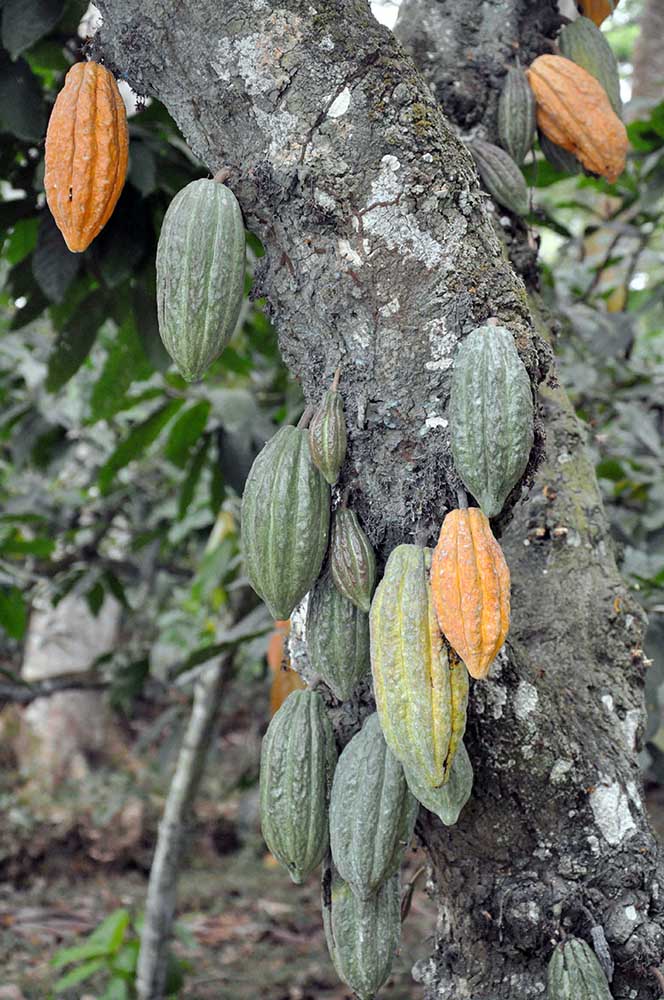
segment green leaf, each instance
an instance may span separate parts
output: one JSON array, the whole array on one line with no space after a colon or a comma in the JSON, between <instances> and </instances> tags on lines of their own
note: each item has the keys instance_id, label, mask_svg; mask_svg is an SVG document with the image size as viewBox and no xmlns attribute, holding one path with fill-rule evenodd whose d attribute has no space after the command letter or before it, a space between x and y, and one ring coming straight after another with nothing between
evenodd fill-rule
<instances>
[{"instance_id":1,"label":"green leaf","mask_svg":"<svg viewBox=\"0 0 664 1000\"><path fill-rule=\"evenodd\" d=\"M113 971L131 974L135 973L140 944L137 938L130 941L120 949L113 961L112 965Z\"/></svg>"},{"instance_id":2,"label":"green leaf","mask_svg":"<svg viewBox=\"0 0 664 1000\"><path fill-rule=\"evenodd\" d=\"M178 504L178 518L181 520L185 515L192 501L204 466L207 453L211 440L210 436L206 435L201 441L191 460L188 471L181 488Z\"/></svg>"},{"instance_id":3,"label":"green leaf","mask_svg":"<svg viewBox=\"0 0 664 1000\"><path fill-rule=\"evenodd\" d=\"M118 471L123 468L140 455L153 443L167 424L184 403L183 399L176 399L163 404L144 421L133 428L127 437L115 450L100 470L98 480L100 489L103 494L108 492Z\"/></svg>"},{"instance_id":4,"label":"green leaf","mask_svg":"<svg viewBox=\"0 0 664 1000\"><path fill-rule=\"evenodd\" d=\"M127 610L131 610L124 588L121 582L114 572L107 568L103 574L103 579L106 586L109 591L122 606Z\"/></svg>"},{"instance_id":5,"label":"green leaf","mask_svg":"<svg viewBox=\"0 0 664 1000\"><path fill-rule=\"evenodd\" d=\"M125 934L130 922L130 915L128 910L124 908L118 908L102 921L87 939L92 943L105 946L108 955L117 952L123 942Z\"/></svg>"},{"instance_id":6,"label":"green leaf","mask_svg":"<svg viewBox=\"0 0 664 1000\"><path fill-rule=\"evenodd\" d=\"M100 1000L129 1000L129 986L124 978L114 977L109 984L108 988L100 998Z\"/></svg>"},{"instance_id":7,"label":"green leaf","mask_svg":"<svg viewBox=\"0 0 664 1000\"><path fill-rule=\"evenodd\" d=\"M192 449L198 441L205 429L211 406L210 401L204 400L196 403L182 412L173 424L166 444L165 453L166 458L174 464L180 467L185 465Z\"/></svg>"},{"instance_id":8,"label":"green leaf","mask_svg":"<svg viewBox=\"0 0 664 1000\"><path fill-rule=\"evenodd\" d=\"M5 555L32 555L38 558L49 558L55 547L55 542L53 539L41 537L30 539L23 538L20 534L14 534L0 543L0 552Z\"/></svg>"},{"instance_id":9,"label":"green leaf","mask_svg":"<svg viewBox=\"0 0 664 1000\"><path fill-rule=\"evenodd\" d=\"M111 218L92 245L92 251L103 279L108 287L115 288L134 274L153 238L153 232L144 201L134 189L126 186Z\"/></svg>"},{"instance_id":10,"label":"green leaf","mask_svg":"<svg viewBox=\"0 0 664 1000\"><path fill-rule=\"evenodd\" d=\"M108 957L106 948L102 944L93 942L89 938L81 944L61 949L57 951L51 960L50 964L55 968L62 968L67 965L78 962L90 959L104 957Z\"/></svg>"},{"instance_id":11,"label":"green leaf","mask_svg":"<svg viewBox=\"0 0 664 1000\"><path fill-rule=\"evenodd\" d=\"M105 595L105 591L103 586L98 580L85 595L88 606L92 615L96 617L103 606Z\"/></svg>"},{"instance_id":12,"label":"green leaf","mask_svg":"<svg viewBox=\"0 0 664 1000\"><path fill-rule=\"evenodd\" d=\"M77 273L81 259L80 255L69 250L49 211L45 208L42 213L38 231L36 247L32 259L32 269L35 280L46 297L53 302L62 302L66 292Z\"/></svg>"},{"instance_id":13,"label":"green leaf","mask_svg":"<svg viewBox=\"0 0 664 1000\"><path fill-rule=\"evenodd\" d=\"M99 970L104 967L106 963L104 958L98 958L85 963L57 980L53 987L56 992L63 992L84 981L90 978Z\"/></svg>"},{"instance_id":14,"label":"green leaf","mask_svg":"<svg viewBox=\"0 0 664 1000\"><path fill-rule=\"evenodd\" d=\"M2 43L13 59L53 29L62 15L65 4L64 0L4 0L2 15Z\"/></svg>"},{"instance_id":15,"label":"green leaf","mask_svg":"<svg viewBox=\"0 0 664 1000\"><path fill-rule=\"evenodd\" d=\"M0 49L0 132L8 132L25 141L40 142L46 129L46 108L39 80L31 71L27 63L22 58L13 64L6 53Z\"/></svg>"},{"instance_id":16,"label":"green leaf","mask_svg":"<svg viewBox=\"0 0 664 1000\"><path fill-rule=\"evenodd\" d=\"M92 421L108 419L126 406L126 394L133 381L147 379L153 370L145 357L136 329L133 313L130 312L109 343L107 356L99 378L93 388L90 404Z\"/></svg>"},{"instance_id":17,"label":"green leaf","mask_svg":"<svg viewBox=\"0 0 664 1000\"><path fill-rule=\"evenodd\" d=\"M133 140L130 145L128 181L138 189L143 197L149 196L156 188L156 162L154 153L146 143L138 140Z\"/></svg>"},{"instance_id":18,"label":"green leaf","mask_svg":"<svg viewBox=\"0 0 664 1000\"><path fill-rule=\"evenodd\" d=\"M21 640L25 633L28 618L26 605L21 592L15 585L8 587L0 587L0 624L5 630L9 636L17 640Z\"/></svg>"},{"instance_id":19,"label":"green leaf","mask_svg":"<svg viewBox=\"0 0 664 1000\"><path fill-rule=\"evenodd\" d=\"M12 266L20 262L32 252L36 244L37 239L38 219L34 217L20 220L16 224L5 246L3 254Z\"/></svg>"},{"instance_id":20,"label":"green leaf","mask_svg":"<svg viewBox=\"0 0 664 1000\"><path fill-rule=\"evenodd\" d=\"M156 280L154 267L139 275L139 281L132 290L132 303L136 324L137 331L144 353L154 367L159 371L166 371L171 364L171 360L164 346L159 333L157 317L157 310L155 286Z\"/></svg>"},{"instance_id":21,"label":"green leaf","mask_svg":"<svg viewBox=\"0 0 664 1000\"><path fill-rule=\"evenodd\" d=\"M58 392L78 370L88 355L95 341L97 334L107 317L107 306L104 297L98 292L92 292L77 306L58 334L55 345L48 360L48 371L45 388L52 393Z\"/></svg>"}]
</instances>

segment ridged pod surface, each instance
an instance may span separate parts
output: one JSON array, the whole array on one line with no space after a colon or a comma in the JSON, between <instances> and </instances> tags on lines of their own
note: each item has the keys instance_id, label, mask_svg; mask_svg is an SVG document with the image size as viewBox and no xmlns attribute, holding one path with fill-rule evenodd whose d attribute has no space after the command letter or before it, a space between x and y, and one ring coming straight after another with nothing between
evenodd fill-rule
<instances>
[{"instance_id":1,"label":"ridged pod surface","mask_svg":"<svg viewBox=\"0 0 664 1000\"><path fill-rule=\"evenodd\" d=\"M618 5L619 0L580 0L579 6L584 16L590 19L599 27L606 18L610 16Z\"/></svg>"},{"instance_id":2,"label":"ridged pod surface","mask_svg":"<svg viewBox=\"0 0 664 1000\"><path fill-rule=\"evenodd\" d=\"M340 756L334 776L330 804L330 845L334 863L340 875L360 899L367 899L390 877L398 872L403 855L411 840L419 805L408 787L402 766L389 749L383 737L378 717L375 712L365 722L361 730L348 743Z\"/></svg>"},{"instance_id":3,"label":"ridged pod surface","mask_svg":"<svg viewBox=\"0 0 664 1000\"><path fill-rule=\"evenodd\" d=\"M200 179L190 183L177 194L170 204L163 221L157 248L157 304L160 335L166 349L184 378L189 381L200 379L210 364L220 356L234 332L243 299L245 260L245 231L240 207L232 191L222 184L208 179Z\"/></svg>"},{"instance_id":4,"label":"ridged pod surface","mask_svg":"<svg viewBox=\"0 0 664 1000\"><path fill-rule=\"evenodd\" d=\"M628 144L626 129L614 111L603 87L593 76L580 66L563 56L543 55L536 58L527 72L529 82L537 100L537 123L539 128L551 141L574 154L590 172L604 177L613 183L624 170Z\"/></svg>"},{"instance_id":5,"label":"ridged pod surface","mask_svg":"<svg viewBox=\"0 0 664 1000\"><path fill-rule=\"evenodd\" d=\"M287 619L318 577L327 546L329 527L330 493L329 486L310 458L307 431L289 425L281 428L259 453L246 480L242 502L241 541L247 575L254 590L265 602L274 618Z\"/></svg>"},{"instance_id":6,"label":"ridged pod surface","mask_svg":"<svg viewBox=\"0 0 664 1000\"><path fill-rule=\"evenodd\" d=\"M539 133L539 140L541 149L547 161L558 171L571 174L578 174L581 170L581 165L574 155L551 141L544 133Z\"/></svg>"},{"instance_id":7,"label":"ridged pod surface","mask_svg":"<svg viewBox=\"0 0 664 1000\"><path fill-rule=\"evenodd\" d=\"M112 214L125 182L128 160L128 132L125 106L113 74L96 62L77 62L67 72L63 87L56 99L50 118L46 135L44 185L49 209L70 250L74 252L84 251L99 233Z\"/></svg>"},{"instance_id":8,"label":"ridged pod surface","mask_svg":"<svg viewBox=\"0 0 664 1000\"><path fill-rule=\"evenodd\" d=\"M338 976L353 990L359 1000L372 1000L389 975L400 939L401 929L399 876L395 875L381 885L375 894L366 900L358 899L348 884L333 872L330 886L323 885L323 922L328 949Z\"/></svg>"},{"instance_id":9,"label":"ridged pod surface","mask_svg":"<svg viewBox=\"0 0 664 1000\"><path fill-rule=\"evenodd\" d=\"M307 653L312 667L332 690L336 697L343 701L349 698L357 684L370 672L369 617L340 593L327 570L317 581L310 594L307 611L306 628Z\"/></svg>"},{"instance_id":10,"label":"ridged pod surface","mask_svg":"<svg viewBox=\"0 0 664 1000\"><path fill-rule=\"evenodd\" d=\"M260 807L262 832L267 846L276 859L287 868L294 882L299 885L320 862L328 847L328 800L337 756L333 731L320 696L312 691L296 691L290 694L271 721L262 743L260 774Z\"/></svg>"},{"instance_id":11,"label":"ridged pod surface","mask_svg":"<svg viewBox=\"0 0 664 1000\"><path fill-rule=\"evenodd\" d=\"M329 389L325 394L309 425L309 440L312 459L331 486L337 481L346 454L347 442L347 433L342 396L335 390Z\"/></svg>"},{"instance_id":12,"label":"ridged pod surface","mask_svg":"<svg viewBox=\"0 0 664 1000\"><path fill-rule=\"evenodd\" d=\"M431 787L438 787L448 779L450 767L465 730L468 689L468 679L465 667L455 656L449 657L436 620L429 581L431 551L414 545L399 545L389 555L383 578L376 591L370 612L371 660L377 710L386 742L397 758Z\"/></svg>"},{"instance_id":13,"label":"ridged pod surface","mask_svg":"<svg viewBox=\"0 0 664 1000\"><path fill-rule=\"evenodd\" d=\"M622 113L622 102L620 94L620 84L617 60L605 36L592 20L586 17L579 17L578 19L565 25L559 35L558 42L562 55L566 57L585 69L601 84L608 96L613 109L619 117Z\"/></svg>"},{"instance_id":14,"label":"ridged pod surface","mask_svg":"<svg viewBox=\"0 0 664 1000\"><path fill-rule=\"evenodd\" d=\"M506 151L490 143L474 139L469 145L483 183L487 191L497 202L517 215L526 215L529 210L527 186L520 168Z\"/></svg>"},{"instance_id":15,"label":"ridged pod surface","mask_svg":"<svg viewBox=\"0 0 664 1000\"><path fill-rule=\"evenodd\" d=\"M424 807L438 816L445 825L450 826L456 823L461 812L470 797L473 784L473 769L464 743L462 741L452 762L449 780L439 788L432 788L420 779L417 773L404 768L405 776L411 792Z\"/></svg>"},{"instance_id":16,"label":"ridged pod surface","mask_svg":"<svg viewBox=\"0 0 664 1000\"><path fill-rule=\"evenodd\" d=\"M536 130L536 109L535 100L524 70L518 67L512 67L508 71L498 104L498 132L502 146L510 155L517 164L521 164L532 146Z\"/></svg>"},{"instance_id":17,"label":"ridged pod surface","mask_svg":"<svg viewBox=\"0 0 664 1000\"><path fill-rule=\"evenodd\" d=\"M460 344L455 357L449 408L451 443L455 465L464 484L476 499L488 518L499 514L509 493L522 477L527 465L534 438L534 410L529 376L515 346L513 335L505 328L489 325L474 329Z\"/></svg>"},{"instance_id":18,"label":"ridged pod surface","mask_svg":"<svg viewBox=\"0 0 664 1000\"><path fill-rule=\"evenodd\" d=\"M565 942L557 946L553 953L549 963L547 975L547 1000L613 1000L607 979L591 947L583 940L569 937Z\"/></svg>"},{"instance_id":19,"label":"ridged pod surface","mask_svg":"<svg viewBox=\"0 0 664 1000\"><path fill-rule=\"evenodd\" d=\"M375 555L370 542L360 525L356 514L352 510L341 508L335 514L332 530L330 550L330 570L335 584L343 595L364 612L369 611L375 585L376 571Z\"/></svg>"},{"instance_id":20,"label":"ridged pod surface","mask_svg":"<svg viewBox=\"0 0 664 1000\"><path fill-rule=\"evenodd\" d=\"M509 628L510 606L510 573L502 551L493 535L487 517L477 508L451 510L443 521L438 543L433 554L431 576L433 599L440 629L466 665L471 676L480 680L488 675L490 666L505 640Z\"/></svg>"}]
</instances>

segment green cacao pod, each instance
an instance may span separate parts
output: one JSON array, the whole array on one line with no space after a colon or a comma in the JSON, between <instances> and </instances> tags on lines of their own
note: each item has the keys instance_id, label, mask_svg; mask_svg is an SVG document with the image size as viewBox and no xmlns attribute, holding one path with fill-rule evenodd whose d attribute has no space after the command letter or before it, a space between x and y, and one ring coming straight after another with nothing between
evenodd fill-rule
<instances>
[{"instance_id":1,"label":"green cacao pod","mask_svg":"<svg viewBox=\"0 0 664 1000\"><path fill-rule=\"evenodd\" d=\"M294 882L299 885L322 860L329 843L328 820L328 801L337 754L333 732L320 695L304 690L292 692L273 717L262 743L260 773L260 807L262 832L267 846L276 859L287 868Z\"/></svg>"},{"instance_id":2,"label":"green cacao pod","mask_svg":"<svg viewBox=\"0 0 664 1000\"><path fill-rule=\"evenodd\" d=\"M546 136L540 132L539 137L540 148L547 161L557 170L562 173L577 174L581 171L581 164L573 154L554 143Z\"/></svg>"},{"instance_id":3,"label":"green cacao pod","mask_svg":"<svg viewBox=\"0 0 664 1000\"><path fill-rule=\"evenodd\" d=\"M527 465L534 438L534 410L529 376L520 358L510 331L499 326L485 326L474 329L457 348L452 379L449 413L452 452L457 470L464 484L477 500L484 514L490 518L499 514L509 493L522 477Z\"/></svg>"},{"instance_id":4,"label":"green cacao pod","mask_svg":"<svg viewBox=\"0 0 664 1000\"><path fill-rule=\"evenodd\" d=\"M347 432L342 398L337 391L330 389L325 394L309 425L309 440L312 459L330 485L336 483L346 454L347 442Z\"/></svg>"},{"instance_id":5,"label":"green cacao pod","mask_svg":"<svg viewBox=\"0 0 664 1000\"><path fill-rule=\"evenodd\" d=\"M333 525L330 549L330 570L335 584L343 595L364 612L369 612L372 597L375 585L376 567L374 551L354 511L342 508L336 511Z\"/></svg>"},{"instance_id":6,"label":"green cacao pod","mask_svg":"<svg viewBox=\"0 0 664 1000\"><path fill-rule=\"evenodd\" d=\"M560 33L558 40L561 53L595 77L605 90L614 111L620 118L622 114L622 102L620 94L620 82L617 60L605 36L592 20L583 16L566 25Z\"/></svg>"},{"instance_id":7,"label":"green cacao pod","mask_svg":"<svg viewBox=\"0 0 664 1000\"><path fill-rule=\"evenodd\" d=\"M452 761L449 780L439 788L434 788L422 781L417 772L404 768L407 782L412 793L421 804L440 818L444 825L450 826L456 823L461 812L470 797L473 783L473 769L463 741Z\"/></svg>"},{"instance_id":8,"label":"green cacao pod","mask_svg":"<svg viewBox=\"0 0 664 1000\"><path fill-rule=\"evenodd\" d=\"M282 427L266 445L255 459L246 481L243 495L241 519L241 539L247 576L256 593L264 600L274 619L286 620L309 590L319 575L328 542L330 507L330 488L310 458L307 431L289 425Z\"/></svg>"},{"instance_id":9,"label":"green cacao pod","mask_svg":"<svg viewBox=\"0 0 664 1000\"><path fill-rule=\"evenodd\" d=\"M524 177L519 167L505 150L490 143L479 140L475 140L469 145L485 188L495 201L517 215L523 216L529 213L528 191Z\"/></svg>"},{"instance_id":10,"label":"green cacao pod","mask_svg":"<svg viewBox=\"0 0 664 1000\"><path fill-rule=\"evenodd\" d=\"M325 881L323 887L323 922L328 949L339 978L353 990L359 1000L372 1000L389 975L400 938L401 927L399 875L394 875L379 887L374 895L362 901L337 874L333 872L330 885Z\"/></svg>"},{"instance_id":11,"label":"green cacao pod","mask_svg":"<svg viewBox=\"0 0 664 1000\"><path fill-rule=\"evenodd\" d=\"M377 710L386 742L397 758L424 783L436 789L448 779L451 765L465 729L468 694L468 676L465 666L448 649L441 636L433 605L430 585L431 551L414 545L399 545L389 555L383 579L376 590L370 616L371 660Z\"/></svg>"},{"instance_id":12,"label":"green cacao pod","mask_svg":"<svg viewBox=\"0 0 664 1000\"><path fill-rule=\"evenodd\" d=\"M569 938L565 942L558 945L554 951L549 963L547 977L547 1000L611 1000L611 994L606 977L591 947L581 939Z\"/></svg>"},{"instance_id":13,"label":"green cacao pod","mask_svg":"<svg viewBox=\"0 0 664 1000\"><path fill-rule=\"evenodd\" d=\"M402 766L386 745L376 712L365 721L361 730L350 741L341 754L334 776L330 804L330 845L335 868L357 896L366 900L389 878L398 872L403 855L411 840L419 805L408 787Z\"/></svg>"},{"instance_id":14,"label":"green cacao pod","mask_svg":"<svg viewBox=\"0 0 664 1000\"><path fill-rule=\"evenodd\" d=\"M368 615L360 610L339 592L328 570L318 579L309 596L306 624L306 639L308 656L312 667L341 701L347 700L356 686L370 671L369 622Z\"/></svg>"},{"instance_id":15,"label":"green cacao pod","mask_svg":"<svg viewBox=\"0 0 664 1000\"><path fill-rule=\"evenodd\" d=\"M521 68L513 67L508 71L498 105L498 131L501 144L517 164L521 164L532 146L536 130L536 105L534 95L530 87L525 73Z\"/></svg>"},{"instance_id":16,"label":"green cacao pod","mask_svg":"<svg viewBox=\"0 0 664 1000\"><path fill-rule=\"evenodd\" d=\"M245 233L240 206L230 189L212 180L200 179L190 183L175 196L166 212L159 238L156 257L158 322L164 346L186 380L200 379L209 365L222 353L234 331L243 299L245 259Z\"/></svg>"}]
</instances>

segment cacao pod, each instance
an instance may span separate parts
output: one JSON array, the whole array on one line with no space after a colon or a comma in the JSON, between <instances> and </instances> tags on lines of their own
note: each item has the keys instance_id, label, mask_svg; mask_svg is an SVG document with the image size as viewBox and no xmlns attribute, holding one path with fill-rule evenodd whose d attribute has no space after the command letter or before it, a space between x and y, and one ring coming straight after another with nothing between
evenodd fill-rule
<instances>
[{"instance_id":1,"label":"cacao pod","mask_svg":"<svg viewBox=\"0 0 664 1000\"><path fill-rule=\"evenodd\" d=\"M294 882L299 885L320 862L328 847L328 800L337 755L333 731L319 694L305 690L291 692L272 719L262 742L260 772L260 807L262 832L267 846L276 859L287 868Z\"/></svg>"},{"instance_id":2,"label":"cacao pod","mask_svg":"<svg viewBox=\"0 0 664 1000\"><path fill-rule=\"evenodd\" d=\"M548 162L557 170L564 173L577 174L581 171L581 165L574 155L561 147L552 142L543 133L539 133L539 141L541 150Z\"/></svg>"},{"instance_id":3,"label":"cacao pod","mask_svg":"<svg viewBox=\"0 0 664 1000\"><path fill-rule=\"evenodd\" d=\"M310 594L307 611L306 628L307 653L312 667L331 689L337 698L342 701L348 699L356 686L370 671L369 630L369 618L338 591L328 570L317 581Z\"/></svg>"},{"instance_id":4,"label":"cacao pod","mask_svg":"<svg viewBox=\"0 0 664 1000\"><path fill-rule=\"evenodd\" d=\"M160 334L165 347L184 378L189 381L200 379L210 364L220 356L234 332L243 299L245 259L245 233L240 207L232 191L220 183L205 178L190 183L177 194L170 204L164 218L159 238L156 257L158 318Z\"/></svg>"},{"instance_id":5,"label":"cacao pod","mask_svg":"<svg viewBox=\"0 0 664 1000\"><path fill-rule=\"evenodd\" d=\"M471 676L481 679L487 676L490 666L505 640L509 627L510 605L510 574L500 546L493 536L487 517L477 508L451 510L444 519L432 562L432 591L438 622L444 635L466 665Z\"/></svg>"},{"instance_id":6,"label":"cacao pod","mask_svg":"<svg viewBox=\"0 0 664 1000\"><path fill-rule=\"evenodd\" d=\"M558 40L562 55L584 68L602 85L616 114L620 117L622 113L622 102L620 94L620 84L617 60L606 38L599 28L588 17L579 17L576 21L568 23L561 31Z\"/></svg>"},{"instance_id":7,"label":"cacao pod","mask_svg":"<svg viewBox=\"0 0 664 1000\"><path fill-rule=\"evenodd\" d=\"M128 159L128 133L125 106L113 74L96 62L76 62L68 72L51 114L46 135L44 185L49 209L71 252L83 252L98 234L111 216L125 183Z\"/></svg>"},{"instance_id":8,"label":"cacao pod","mask_svg":"<svg viewBox=\"0 0 664 1000\"><path fill-rule=\"evenodd\" d=\"M327 546L329 526L330 494L329 486L310 458L307 431L289 425L281 428L256 457L246 481L242 502L241 541L247 575L254 590L265 602L274 618L287 619L318 577Z\"/></svg>"},{"instance_id":9,"label":"cacao pod","mask_svg":"<svg viewBox=\"0 0 664 1000\"><path fill-rule=\"evenodd\" d=\"M330 485L336 483L346 454L347 442L347 434L344 413L343 400L337 391L330 389L325 394L309 425L309 440L312 459Z\"/></svg>"},{"instance_id":10,"label":"cacao pod","mask_svg":"<svg viewBox=\"0 0 664 1000\"><path fill-rule=\"evenodd\" d=\"M537 121L539 129L554 143L574 154L590 172L604 177L613 183L624 170L628 144L625 127L612 108L605 90L593 76L580 66L563 56L543 55L535 59L527 72L529 81L537 102Z\"/></svg>"},{"instance_id":11,"label":"cacao pod","mask_svg":"<svg viewBox=\"0 0 664 1000\"><path fill-rule=\"evenodd\" d=\"M517 351L512 334L505 328L489 325L474 329L460 344L456 353L450 396L449 415L452 452L457 470L464 484L476 499L488 518L499 514L509 493L522 477L527 465L534 438L534 411L530 379Z\"/></svg>"},{"instance_id":12,"label":"cacao pod","mask_svg":"<svg viewBox=\"0 0 664 1000\"><path fill-rule=\"evenodd\" d=\"M330 568L333 581L341 593L356 606L365 612L369 611L375 584L376 568L374 551L354 512L344 508L336 511L332 531L330 550Z\"/></svg>"},{"instance_id":13,"label":"cacao pod","mask_svg":"<svg viewBox=\"0 0 664 1000\"><path fill-rule=\"evenodd\" d=\"M523 68L513 67L508 71L498 104L498 132L502 146L517 164L522 164L533 143L536 129L536 111L535 100Z\"/></svg>"},{"instance_id":14,"label":"cacao pod","mask_svg":"<svg viewBox=\"0 0 664 1000\"><path fill-rule=\"evenodd\" d=\"M436 788L448 780L451 763L464 734L468 693L468 679L465 667L454 655L450 656L440 634L432 601L429 574L431 563L431 551L414 545L399 545L389 556L383 578L376 591L370 614L371 660L377 709L386 742L397 758L423 781Z\"/></svg>"},{"instance_id":15,"label":"cacao pod","mask_svg":"<svg viewBox=\"0 0 664 1000\"><path fill-rule=\"evenodd\" d=\"M303 690L307 687L299 674L287 665L282 667L273 674L270 689L270 716L273 717L288 697L294 691Z\"/></svg>"},{"instance_id":16,"label":"cacao pod","mask_svg":"<svg viewBox=\"0 0 664 1000\"><path fill-rule=\"evenodd\" d=\"M465 746L462 741L451 765L449 780L439 788L432 788L415 773L404 767L406 779L411 792L424 807L439 817L444 825L450 826L456 823L461 812L470 797L473 783L473 769Z\"/></svg>"},{"instance_id":17,"label":"cacao pod","mask_svg":"<svg viewBox=\"0 0 664 1000\"><path fill-rule=\"evenodd\" d=\"M475 140L469 145L482 181L489 194L500 204L515 214L522 216L528 214L529 207L527 186L521 170L508 153L493 144L479 140Z\"/></svg>"},{"instance_id":18,"label":"cacao pod","mask_svg":"<svg viewBox=\"0 0 664 1000\"><path fill-rule=\"evenodd\" d=\"M268 666L272 672L277 672L287 663L287 659L285 651L285 643L290 631L290 620L275 621L275 628L268 639L267 656Z\"/></svg>"},{"instance_id":19,"label":"cacao pod","mask_svg":"<svg viewBox=\"0 0 664 1000\"><path fill-rule=\"evenodd\" d=\"M549 963L547 975L547 1000L611 1000L612 997L606 977L592 949L585 941L569 937L565 942L558 945L554 951Z\"/></svg>"},{"instance_id":20,"label":"cacao pod","mask_svg":"<svg viewBox=\"0 0 664 1000\"><path fill-rule=\"evenodd\" d=\"M359 1000L372 1000L389 975L395 954L399 945L401 931L399 875L394 875L379 887L374 895L365 900L359 899L337 873L332 872L330 884L323 884L323 923L328 949L339 978L349 986Z\"/></svg>"},{"instance_id":21,"label":"cacao pod","mask_svg":"<svg viewBox=\"0 0 664 1000\"><path fill-rule=\"evenodd\" d=\"M374 712L365 722L361 730L351 739L340 756L334 776L330 804L330 846L334 863L340 875L360 899L367 899L389 878L398 872L403 855L411 840L418 809L418 803L409 790L402 766L386 745L377 716Z\"/></svg>"},{"instance_id":22,"label":"cacao pod","mask_svg":"<svg viewBox=\"0 0 664 1000\"><path fill-rule=\"evenodd\" d=\"M579 5L584 16L590 19L599 27L606 18L610 16L618 5L619 0L580 0Z\"/></svg>"}]
</instances>

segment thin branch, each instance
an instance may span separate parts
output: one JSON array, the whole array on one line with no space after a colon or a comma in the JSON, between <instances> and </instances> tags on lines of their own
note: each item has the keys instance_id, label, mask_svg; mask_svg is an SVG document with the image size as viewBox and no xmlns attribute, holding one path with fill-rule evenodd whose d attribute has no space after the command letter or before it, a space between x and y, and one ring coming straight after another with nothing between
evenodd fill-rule
<instances>
[{"instance_id":1,"label":"thin branch","mask_svg":"<svg viewBox=\"0 0 664 1000\"><path fill-rule=\"evenodd\" d=\"M22 705L27 705L39 698L48 697L66 690L102 690L109 687L110 682L97 677L91 677L83 675L70 675L63 677L57 677L37 682L33 684L26 683L22 684L0 683L0 704L10 702Z\"/></svg>"}]
</instances>

